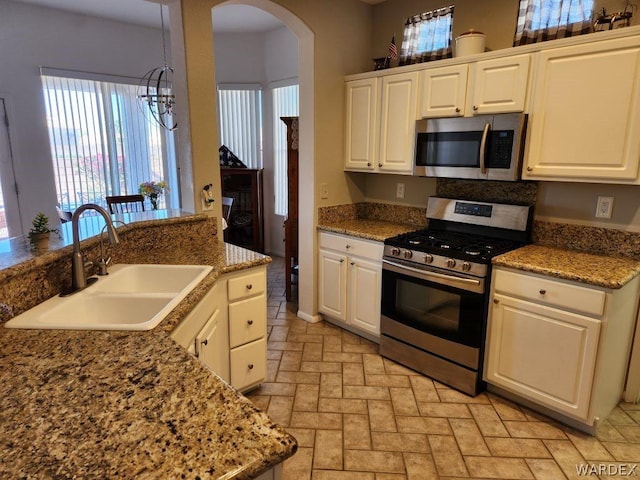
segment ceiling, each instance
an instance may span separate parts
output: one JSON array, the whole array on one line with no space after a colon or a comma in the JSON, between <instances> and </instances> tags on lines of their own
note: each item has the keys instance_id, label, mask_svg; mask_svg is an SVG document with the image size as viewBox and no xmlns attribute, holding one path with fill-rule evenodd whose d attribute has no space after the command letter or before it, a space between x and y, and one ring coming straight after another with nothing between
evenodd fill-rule
<instances>
[{"instance_id":1,"label":"ceiling","mask_svg":"<svg viewBox=\"0 0 640 480\"><path fill-rule=\"evenodd\" d=\"M21 3L27 3L94 16L135 24L159 28L161 24L159 5L152 0L32 0L12 0ZM264 32L274 30L283 26L279 20L270 14L258 8L241 5L225 5L214 8L213 21L214 32ZM361 0L362 2L373 5L380 3L386 0ZM164 24L168 24L166 15Z\"/></svg>"}]
</instances>

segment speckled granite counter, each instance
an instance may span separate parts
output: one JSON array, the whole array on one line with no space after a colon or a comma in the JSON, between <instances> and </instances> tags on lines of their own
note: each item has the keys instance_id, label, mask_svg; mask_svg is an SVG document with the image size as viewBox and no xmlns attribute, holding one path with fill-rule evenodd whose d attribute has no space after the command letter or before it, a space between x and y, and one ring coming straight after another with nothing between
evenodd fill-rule
<instances>
[{"instance_id":1,"label":"speckled granite counter","mask_svg":"<svg viewBox=\"0 0 640 480\"><path fill-rule=\"evenodd\" d=\"M331 232L349 235L356 237L379 241L383 241L387 238L395 236L404 233L416 230L417 226L377 220L361 219L348 220L337 222L327 222L317 226L318 229Z\"/></svg>"},{"instance_id":2,"label":"speckled granite counter","mask_svg":"<svg viewBox=\"0 0 640 480\"><path fill-rule=\"evenodd\" d=\"M169 315L157 329L146 332L122 332L0 329L0 473L0 478L162 478L242 479L251 478L293 454L297 448L296 440L173 341L168 334L213 284L220 274L269 263L268 257L220 242L211 237L211 221L197 218L190 224L183 220L177 227L178 236L170 240L160 241L151 250L144 239L160 239L148 228L138 235L134 226L127 240L141 242L139 250L127 253L130 260L213 265L214 269ZM208 232L206 246L184 234L200 229Z\"/></svg>"},{"instance_id":3,"label":"speckled granite counter","mask_svg":"<svg viewBox=\"0 0 640 480\"><path fill-rule=\"evenodd\" d=\"M546 246L529 245L496 257L492 260L494 265L508 267L516 269L613 289L620 288L640 273L640 261L618 257L610 257Z\"/></svg>"}]
</instances>

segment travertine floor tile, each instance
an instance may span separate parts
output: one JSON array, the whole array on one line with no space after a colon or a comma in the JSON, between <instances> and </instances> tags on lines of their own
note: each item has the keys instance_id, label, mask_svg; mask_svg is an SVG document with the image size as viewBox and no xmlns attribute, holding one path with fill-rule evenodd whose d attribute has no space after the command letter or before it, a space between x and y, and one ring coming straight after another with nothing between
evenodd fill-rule
<instances>
[{"instance_id":1,"label":"travertine floor tile","mask_svg":"<svg viewBox=\"0 0 640 480\"><path fill-rule=\"evenodd\" d=\"M397 452L377 451L351 450L345 450L344 457L345 470L396 473L404 473L405 471L403 458L401 453Z\"/></svg>"},{"instance_id":2,"label":"travertine floor tile","mask_svg":"<svg viewBox=\"0 0 640 480\"><path fill-rule=\"evenodd\" d=\"M549 424L541 422L528 422L506 421L504 423L512 437L528 438L551 439L565 439L568 437L561 429Z\"/></svg>"},{"instance_id":3,"label":"travertine floor tile","mask_svg":"<svg viewBox=\"0 0 640 480\"><path fill-rule=\"evenodd\" d=\"M289 426L290 419L293 405L293 397L275 396L270 400L267 412L274 422L278 423L285 427Z\"/></svg>"},{"instance_id":4,"label":"travertine floor tile","mask_svg":"<svg viewBox=\"0 0 640 480\"><path fill-rule=\"evenodd\" d=\"M343 470L343 435L342 430L317 430L316 433L314 454L313 467L315 469Z\"/></svg>"},{"instance_id":5,"label":"travertine floor tile","mask_svg":"<svg viewBox=\"0 0 640 480\"><path fill-rule=\"evenodd\" d=\"M505 426L495 410L491 405L469 405L469 408L480 430L484 436L491 436L508 437L509 435Z\"/></svg>"},{"instance_id":6,"label":"travertine floor tile","mask_svg":"<svg viewBox=\"0 0 640 480\"><path fill-rule=\"evenodd\" d=\"M330 470L314 470L313 473L312 480L376 480L374 472L349 472Z\"/></svg>"},{"instance_id":7,"label":"travertine floor tile","mask_svg":"<svg viewBox=\"0 0 640 480\"><path fill-rule=\"evenodd\" d=\"M392 405L390 401L378 400L367 400L370 422L370 427L371 431L388 432L397 432L397 428Z\"/></svg>"},{"instance_id":8,"label":"travertine floor tile","mask_svg":"<svg viewBox=\"0 0 640 480\"><path fill-rule=\"evenodd\" d=\"M420 414L413 392L412 388L407 388L392 387L389 390L395 415L410 416L419 416Z\"/></svg>"},{"instance_id":9,"label":"travertine floor tile","mask_svg":"<svg viewBox=\"0 0 640 480\"><path fill-rule=\"evenodd\" d=\"M636 444L607 442L603 442L603 444L616 460L622 462L633 462L640 463L640 444Z\"/></svg>"},{"instance_id":10,"label":"travertine floor tile","mask_svg":"<svg viewBox=\"0 0 640 480\"><path fill-rule=\"evenodd\" d=\"M605 462L614 460L613 458L602 444L597 438L587 434L567 429L565 432L573 444L584 458L588 461L600 461Z\"/></svg>"},{"instance_id":11,"label":"travertine floor tile","mask_svg":"<svg viewBox=\"0 0 640 480\"><path fill-rule=\"evenodd\" d=\"M318 411L319 385L307 384L299 384L297 387L294 403L294 409L297 411L305 411L314 412Z\"/></svg>"},{"instance_id":12,"label":"travertine floor tile","mask_svg":"<svg viewBox=\"0 0 640 480\"><path fill-rule=\"evenodd\" d=\"M459 476L466 477L468 474L464 461L453 436L437 435L429 435L428 438L434 461L436 465L439 475L446 476Z\"/></svg>"},{"instance_id":13,"label":"travertine floor tile","mask_svg":"<svg viewBox=\"0 0 640 480\"><path fill-rule=\"evenodd\" d=\"M437 479L438 477L436 467L432 455L416 453L404 453L403 456L405 464L408 480L416 480Z\"/></svg>"},{"instance_id":14,"label":"travertine floor tile","mask_svg":"<svg viewBox=\"0 0 640 480\"><path fill-rule=\"evenodd\" d=\"M372 450L372 446L368 415L363 415L345 414L343 417L344 427L343 425L344 439L344 448L354 450L358 449L365 450Z\"/></svg>"},{"instance_id":15,"label":"travertine floor tile","mask_svg":"<svg viewBox=\"0 0 640 480\"><path fill-rule=\"evenodd\" d=\"M307 480L311 480L311 476L313 453L313 448L298 448L297 452L283 463L283 470L282 475L283 479Z\"/></svg>"},{"instance_id":16,"label":"travertine floor tile","mask_svg":"<svg viewBox=\"0 0 640 480\"><path fill-rule=\"evenodd\" d=\"M485 440L490 452L493 456L502 457L540 458L550 458L551 455L541 440L537 439L506 438L502 437L486 437Z\"/></svg>"},{"instance_id":17,"label":"travertine floor tile","mask_svg":"<svg viewBox=\"0 0 640 480\"><path fill-rule=\"evenodd\" d=\"M367 401L363 399L349 399L327 398L322 398L319 400L318 411L323 412L348 413L355 414L368 414Z\"/></svg>"},{"instance_id":18,"label":"travertine floor tile","mask_svg":"<svg viewBox=\"0 0 640 480\"><path fill-rule=\"evenodd\" d=\"M471 475L475 477L483 477L487 478L516 480L521 479L526 480L534 478L524 459L520 458L480 457L469 456L464 458Z\"/></svg>"},{"instance_id":19,"label":"travertine floor tile","mask_svg":"<svg viewBox=\"0 0 640 480\"><path fill-rule=\"evenodd\" d=\"M566 477L558 465L554 460L546 459L525 459L526 462L533 474L536 480L565 480Z\"/></svg>"},{"instance_id":20,"label":"travertine floor tile","mask_svg":"<svg viewBox=\"0 0 640 480\"><path fill-rule=\"evenodd\" d=\"M446 403L424 402L417 402L422 416L433 417L460 418L471 418L471 414L467 405L466 404Z\"/></svg>"},{"instance_id":21,"label":"travertine floor tile","mask_svg":"<svg viewBox=\"0 0 640 480\"><path fill-rule=\"evenodd\" d=\"M430 451L427 436L423 434L414 434L383 432L378 432L372 431L371 435L374 450L380 450L406 452L421 453L429 453Z\"/></svg>"},{"instance_id":22,"label":"travertine floor tile","mask_svg":"<svg viewBox=\"0 0 640 480\"><path fill-rule=\"evenodd\" d=\"M474 420L470 419L463 419L451 418L449 421L460 450L463 455L487 456L491 455L480 432Z\"/></svg>"}]
</instances>

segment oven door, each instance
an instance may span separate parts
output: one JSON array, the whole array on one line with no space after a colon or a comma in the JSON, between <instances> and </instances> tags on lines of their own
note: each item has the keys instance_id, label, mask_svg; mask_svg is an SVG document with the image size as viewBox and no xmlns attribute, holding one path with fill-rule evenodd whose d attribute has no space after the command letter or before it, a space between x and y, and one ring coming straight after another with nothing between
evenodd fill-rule
<instances>
[{"instance_id":1,"label":"oven door","mask_svg":"<svg viewBox=\"0 0 640 480\"><path fill-rule=\"evenodd\" d=\"M428 270L421 275L416 269L409 269L397 263L384 261L382 275L381 334L390 337L473 369L479 369L480 351L484 336L486 316L486 296L484 292L484 279L468 277Z\"/></svg>"}]
</instances>

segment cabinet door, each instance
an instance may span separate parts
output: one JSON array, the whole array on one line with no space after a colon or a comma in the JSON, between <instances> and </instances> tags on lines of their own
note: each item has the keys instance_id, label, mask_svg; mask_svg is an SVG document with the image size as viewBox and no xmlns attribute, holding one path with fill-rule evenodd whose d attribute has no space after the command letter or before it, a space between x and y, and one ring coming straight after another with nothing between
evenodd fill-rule
<instances>
[{"instance_id":1,"label":"cabinet door","mask_svg":"<svg viewBox=\"0 0 640 480\"><path fill-rule=\"evenodd\" d=\"M333 318L346 321L347 279L346 261L347 257L324 249L319 249L319 311Z\"/></svg>"},{"instance_id":2,"label":"cabinet door","mask_svg":"<svg viewBox=\"0 0 640 480\"><path fill-rule=\"evenodd\" d=\"M429 69L421 72L421 78L420 87L421 93L419 113L419 118L451 117L464 115L464 111L466 95L468 71L468 65L455 65L457 66Z\"/></svg>"},{"instance_id":3,"label":"cabinet door","mask_svg":"<svg viewBox=\"0 0 640 480\"><path fill-rule=\"evenodd\" d=\"M486 379L490 383L497 385L557 411L584 420L588 417L601 321L501 295L494 294L488 329Z\"/></svg>"},{"instance_id":4,"label":"cabinet door","mask_svg":"<svg viewBox=\"0 0 640 480\"><path fill-rule=\"evenodd\" d=\"M477 62L475 66L475 76L473 86L472 110L474 114L483 114L513 112L519 112L524 111L528 78L530 55L519 55L517 56Z\"/></svg>"},{"instance_id":5,"label":"cabinet door","mask_svg":"<svg viewBox=\"0 0 640 480\"><path fill-rule=\"evenodd\" d=\"M346 82L346 103L345 162L345 169L350 170L370 171L375 170L378 123L378 101L377 78L375 78Z\"/></svg>"},{"instance_id":6,"label":"cabinet door","mask_svg":"<svg viewBox=\"0 0 640 480\"><path fill-rule=\"evenodd\" d=\"M357 257L352 257L349 262L349 323L354 326L379 336L380 330L381 294L381 284L382 266L380 262L374 262L361 259Z\"/></svg>"},{"instance_id":7,"label":"cabinet door","mask_svg":"<svg viewBox=\"0 0 640 480\"><path fill-rule=\"evenodd\" d=\"M200 361L226 381L229 381L229 368L228 345L226 339L226 333L221 322L221 317L219 309L216 309L195 339L197 355Z\"/></svg>"},{"instance_id":8,"label":"cabinet door","mask_svg":"<svg viewBox=\"0 0 640 480\"><path fill-rule=\"evenodd\" d=\"M548 50L540 53L533 95L527 144L526 167L522 176L526 179L590 181L609 183L638 183L638 169L640 158L640 88L638 76L640 69L640 46L636 37L598 42L592 44Z\"/></svg>"},{"instance_id":9,"label":"cabinet door","mask_svg":"<svg viewBox=\"0 0 640 480\"><path fill-rule=\"evenodd\" d=\"M382 172L387 172L411 174L413 169L415 145L416 112L417 104L417 88L418 72L384 76L381 83L382 95L380 119L380 140L378 156L378 169Z\"/></svg>"}]
</instances>

